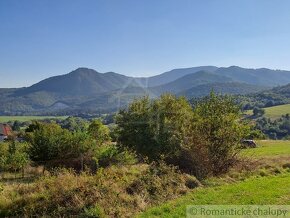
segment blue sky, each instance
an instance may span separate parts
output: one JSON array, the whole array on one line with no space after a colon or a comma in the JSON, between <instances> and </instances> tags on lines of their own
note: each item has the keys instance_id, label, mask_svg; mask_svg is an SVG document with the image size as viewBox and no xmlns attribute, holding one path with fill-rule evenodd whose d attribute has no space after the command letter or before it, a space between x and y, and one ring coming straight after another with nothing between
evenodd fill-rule
<instances>
[{"instance_id":1,"label":"blue sky","mask_svg":"<svg viewBox=\"0 0 290 218\"><path fill-rule=\"evenodd\" d=\"M226 66L235 65L254 68L265 67L276 69L290 69L290 0L137 0L0 0L0 87L16 87L27 86L53 75L65 74L79 67L89 67L101 72L112 71L132 76L148 76L158 74L176 68L206 65Z\"/></svg>"}]
</instances>

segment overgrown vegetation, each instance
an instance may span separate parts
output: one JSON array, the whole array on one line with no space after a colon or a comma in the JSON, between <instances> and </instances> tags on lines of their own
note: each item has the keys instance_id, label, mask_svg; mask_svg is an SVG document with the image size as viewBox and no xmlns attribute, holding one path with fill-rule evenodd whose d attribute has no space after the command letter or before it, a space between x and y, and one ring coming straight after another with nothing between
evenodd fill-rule
<instances>
[{"instance_id":1,"label":"overgrown vegetation","mask_svg":"<svg viewBox=\"0 0 290 218\"><path fill-rule=\"evenodd\" d=\"M172 163L178 166L183 170L201 178L211 175L216 175L226 172L234 163L240 148L240 142L249 132L249 126L239 121L240 115L239 107L235 105L233 99L228 96L218 96L213 93L210 96L195 103L194 110L184 98L176 98L170 95L163 95L160 99L156 100L150 101L148 97L133 102L127 109L120 112L117 120L119 136L117 140L119 145L135 149L138 154L147 156L151 160L156 160L162 158L168 163Z\"/></svg>"},{"instance_id":2,"label":"overgrown vegetation","mask_svg":"<svg viewBox=\"0 0 290 218\"><path fill-rule=\"evenodd\" d=\"M163 95L159 99L151 100L147 97L134 101L125 109L120 111L116 118L116 125L112 128L107 126L100 120L86 120L70 117L61 121L52 120L44 122L34 121L24 128L16 123L14 127L21 142L16 141L12 136L9 141L0 144L0 168L1 172L0 187L0 216L18 216L23 217L42 216L65 217L69 216L88 217L131 217L149 208L179 197L188 193L192 189L214 183L216 178L230 176L237 179L247 178L249 169L257 171L259 175L271 175L277 172L286 173L288 161L283 162L284 168L264 168L258 167L257 159L248 160L251 156L241 149L240 143L243 138L255 135L252 128L241 119L241 112L234 99L228 96L222 96L212 93L207 97L195 102L194 107L183 97L177 98L171 95Z\"/></svg>"}]
</instances>

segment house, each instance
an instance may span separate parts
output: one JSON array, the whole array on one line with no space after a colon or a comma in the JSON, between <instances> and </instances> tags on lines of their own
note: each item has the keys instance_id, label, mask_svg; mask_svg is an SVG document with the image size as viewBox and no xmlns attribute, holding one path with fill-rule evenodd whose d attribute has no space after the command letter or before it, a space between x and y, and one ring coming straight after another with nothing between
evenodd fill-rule
<instances>
[{"instance_id":1,"label":"house","mask_svg":"<svg viewBox=\"0 0 290 218\"><path fill-rule=\"evenodd\" d=\"M0 122L0 142L3 141L8 138L8 136L12 135L13 133L11 127L7 124L1 124Z\"/></svg>"}]
</instances>

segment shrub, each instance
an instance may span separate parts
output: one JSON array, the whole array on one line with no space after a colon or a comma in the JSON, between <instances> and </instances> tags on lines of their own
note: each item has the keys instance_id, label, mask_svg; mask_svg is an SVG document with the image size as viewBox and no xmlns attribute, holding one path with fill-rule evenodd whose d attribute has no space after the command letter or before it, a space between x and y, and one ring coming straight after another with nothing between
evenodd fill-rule
<instances>
[{"instance_id":1,"label":"shrub","mask_svg":"<svg viewBox=\"0 0 290 218\"><path fill-rule=\"evenodd\" d=\"M106 144L101 146L100 146L95 150L94 157L93 157L99 167L105 167L116 164L122 164L124 165L129 164L133 164L137 162L135 153L131 152L130 151L126 149L122 149L113 144Z\"/></svg>"},{"instance_id":2,"label":"shrub","mask_svg":"<svg viewBox=\"0 0 290 218\"><path fill-rule=\"evenodd\" d=\"M37 164L48 166L50 165L54 167L58 166L58 162L62 165L69 165L69 161L66 162L65 160L71 160L77 158L81 158L90 151L95 149L96 145L86 133L82 132L71 132L66 129L62 129L59 125L55 124L51 124L35 122L27 128L26 139L31 145L29 151L30 158Z\"/></svg>"},{"instance_id":3,"label":"shrub","mask_svg":"<svg viewBox=\"0 0 290 218\"><path fill-rule=\"evenodd\" d=\"M148 157L150 161L159 160L162 155L166 158L174 156L178 153L183 140L185 139L184 134L186 129L190 124L192 112L190 104L183 98L176 98L171 95L164 95L160 98L152 101L147 97L135 101L129 105L128 109L120 111L116 119L118 126L118 136L117 141L120 146L124 146L135 150L140 155Z\"/></svg>"},{"instance_id":4,"label":"shrub","mask_svg":"<svg viewBox=\"0 0 290 218\"><path fill-rule=\"evenodd\" d=\"M187 143L182 146L183 150L181 154L182 163L181 167L193 173L199 178L213 175L217 175L226 172L235 162L240 149L240 141L249 133L250 127L241 121L240 120L240 111L239 106L234 103L234 99L228 96L222 96L216 95L212 92L209 96L202 99L195 104L193 114L192 125L187 130Z\"/></svg>"}]
</instances>

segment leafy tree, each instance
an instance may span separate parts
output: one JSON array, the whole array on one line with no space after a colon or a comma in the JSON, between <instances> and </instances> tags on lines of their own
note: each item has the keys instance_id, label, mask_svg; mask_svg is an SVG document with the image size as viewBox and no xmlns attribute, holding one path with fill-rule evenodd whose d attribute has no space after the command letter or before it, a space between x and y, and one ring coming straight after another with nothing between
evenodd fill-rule
<instances>
[{"instance_id":1,"label":"leafy tree","mask_svg":"<svg viewBox=\"0 0 290 218\"><path fill-rule=\"evenodd\" d=\"M263 116L265 114L265 110L262 108L254 107L253 111L253 115L256 117Z\"/></svg>"},{"instance_id":2,"label":"leafy tree","mask_svg":"<svg viewBox=\"0 0 290 218\"><path fill-rule=\"evenodd\" d=\"M60 122L61 127L65 129L67 129L71 131L85 131L87 127L87 122L83 119L76 117L68 117L68 118Z\"/></svg>"},{"instance_id":3,"label":"leafy tree","mask_svg":"<svg viewBox=\"0 0 290 218\"><path fill-rule=\"evenodd\" d=\"M20 131L21 123L22 122L20 122L16 120L16 122L15 120L12 126L12 130L15 131Z\"/></svg>"},{"instance_id":4,"label":"leafy tree","mask_svg":"<svg viewBox=\"0 0 290 218\"><path fill-rule=\"evenodd\" d=\"M240 142L245 136L249 134L250 127L241 121L240 120L240 111L239 106L235 103L234 99L228 96L223 96L217 95L212 92L209 96L204 98L196 103L193 113L192 126L188 130L187 138L189 142L183 146L185 155L191 162L192 169L197 176L201 177L214 174L215 175L227 171L230 166L233 165L239 150Z\"/></svg>"},{"instance_id":5,"label":"leafy tree","mask_svg":"<svg viewBox=\"0 0 290 218\"><path fill-rule=\"evenodd\" d=\"M29 152L31 159L36 162L40 164L46 165L50 161L57 161L81 157L87 152L95 148L95 144L90 139L88 135L83 132L71 132L66 129L62 129L59 125L53 123L49 124L45 123L34 123L28 127L29 132L26 133L26 139L31 145Z\"/></svg>"},{"instance_id":6,"label":"leafy tree","mask_svg":"<svg viewBox=\"0 0 290 218\"><path fill-rule=\"evenodd\" d=\"M107 141L111 140L110 139L110 131L108 127L102 124L102 122L98 119L94 119L90 124L88 128L88 132L92 138L93 137L95 139L98 145L101 145Z\"/></svg>"},{"instance_id":7,"label":"leafy tree","mask_svg":"<svg viewBox=\"0 0 290 218\"><path fill-rule=\"evenodd\" d=\"M189 124L190 126L191 114L192 110L190 104L183 98L176 98L171 95L164 95L160 98L152 101L147 97L132 102L127 109L120 111L117 117L118 133L119 136L117 140L118 144L122 146L126 146L134 149L137 153L147 157L151 160L155 160L163 156L166 158L171 158L177 154L184 139L184 134Z\"/></svg>"},{"instance_id":8,"label":"leafy tree","mask_svg":"<svg viewBox=\"0 0 290 218\"><path fill-rule=\"evenodd\" d=\"M15 172L16 171L23 170L25 166L29 163L28 146L30 146L26 143L21 143L13 141L6 143L2 143L0 146L1 147L0 152L0 167L2 170L6 170Z\"/></svg>"}]
</instances>

